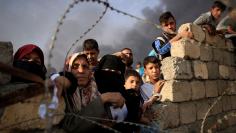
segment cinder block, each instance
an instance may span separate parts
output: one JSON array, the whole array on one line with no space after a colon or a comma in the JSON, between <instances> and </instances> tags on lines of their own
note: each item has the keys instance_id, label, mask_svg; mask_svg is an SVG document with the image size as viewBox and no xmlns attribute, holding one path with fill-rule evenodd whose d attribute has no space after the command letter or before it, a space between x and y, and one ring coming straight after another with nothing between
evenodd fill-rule
<instances>
[{"instance_id":1,"label":"cinder block","mask_svg":"<svg viewBox=\"0 0 236 133\"><path fill-rule=\"evenodd\" d=\"M230 66L232 66L236 67L236 54L235 54L232 52L230 52L228 56L229 56L228 59L230 59Z\"/></svg>"},{"instance_id":2,"label":"cinder block","mask_svg":"<svg viewBox=\"0 0 236 133\"><path fill-rule=\"evenodd\" d=\"M12 65L13 61L13 46L11 42L0 42L0 62L1 62L7 65ZM0 72L0 86L1 84L5 84L9 82L10 82L11 78L11 75L4 73Z\"/></svg>"},{"instance_id":3,"label":"cinder block","mask_svg":"<svg viewBox=\"0 0 236 133\"><path fill-rule=\"evenodd\" d=\"M229 93L228 94L232 95L236 95L236 81L228 81L228 87L229 91L228 89Z\"/></svg>"},{"instance_id":4,"label":"cinder block","mask_svg":"<svg viewBox=\"0 0 236 133\"><path fill-rule=\"evenodd\" d=\"M210 34L206 31L205 30L206 39L205 40L207 44L209 44L218 49L227 49L226 40L222 37L218 35L208 35Z\"/></svg>"},{"instance_id":5,"label":"cinder block","mask_svg":"<svg viewBox=\"0 0 236 133\"><path fill-rule=\"evenodd\" d=\"M179 107L180 111L180 123L182 124L186 124L191 123L196 121L196 117L197 115L196 111L196 107L194 103L195 102L183 102L185 103L180 103Z\"/></svg>"},{"instance_id":6,"label":"cinder block","mask_svg":"<svg viewBox=\"0 0 236 133\"><path fill-rule=\"evenodd\" d=\"M208 110L210 106L209 105L205 100L200 100L202 101L197 101L196 104L197 120L203 119Z\"/></svg>"},{"instance_id":7,"label":"cinder block","mask_svg":"<svg viewBox=\"0 0 236 133\"><path fill-rule=\"evenodd\" d=\"M185 30L192 32L193 34L194 39L199 42L203 42L205 39L205 34L201 27L197 25L195 25L191 23L188 23L181 25L179 29L178 28L178 33L179 33Z\"/></svg>"},{"instance_id":8,"label":"cinder block","mask_svg":"<svg viewBox=\"0 0 236 133\"><path fill-rule=\"evenodd\" d=\"M224 58L223 64L226 65L231 66L235 63L233 62L234 60L234 54L232 54L232 53L227 51L223 51L222 56L222 58Z\"/></svg>"},{"instance_id":9,"label":"cinder block","mask_svg":"<svg viewBox=\"0 0 236 133\"><path fill-rule=\"evenodd\" d=\"M212 47L208 46L200 46L200 60L205 61L211 61L213 58L213 52Z\"/></svg>"},{"instance_id":10,"label":"cinder block","mask_svg":"<svg viewBox=\"0 0 236 133\"><path fill-rule=\"evenodd\" d=\"M208 99L208 103L210 107L214 104L214 103L216 100L218 101L217 102L213 107L211 110L209 115L214 115L224 112L222 111L223 107L222 104L222 100L218 100L217 99L218 98L210 98L212 99Z\"/></svg>"},{"instance_id":11,"label":"cinder block","mask_svg":"<svg viewBox=\"0 0 236 133\"><path fill-rule=\"evenodd\" d=\"M198 43L196 41L188 39L181 39L181 40L174 42L171 47L171 56L176 57L178 57L187 59L191 58L189 59L198 59L200 56L200 47Z\"/></svg>"},{"instance_id":12,"label":"cinder block","mask_svg":"<svg viewBox=\"0 0 236 133\"><path fill-rule=\"evenodd\" d=\"M164 129L178 127L180 122L179 113L179 108L177 103L166 102L164 103L158 104L154 104L152 107L154 111L155 109L155 113L157 117L155 121L160 127L160 129Z\"/></svg>"},{"instance_id":13,"label":"cinder block","mask_svg":"<svg viewBox=\"0 0 236 133\"><path fill-rule=\"evenodd\" d=\"M227 50L226 40L223 36L217 35L215 36L214 37L214 43L216 47L223 50Z\"/></svg>"},{"instance_id":14,"label":"cinder block","mask_svg":"<svg viewBox=\"0 0 236 133\"><path fill-rule=\"evenodd\" d=\"M221 79L229 79L229 67L224 65L219 65L219 74Z\"/></svg>"},{"instance_id":15,"label":"cinder block","mask_svg":"<svg viewBox=\"0 0 236 133\"><path fill-rule=\"evenodd\" d=\"M216 47L214 36L210 35L209 34L207 31L203 31L205 32L205 43L209 44L215 47Z\"/></svg>"},{"instance_id":16,"label":"cinder block","mask_svg":"<svg viewBox=\"0 0 236 133\"><path fill-rule=\"evenodd\" d=\"M39 118L38 111L43 98L45 98L44 94L42 94L20 102L15 104L13 104L4 108L4 111L1 117L0 122L0 128L6 126L12 125L16 124L16 125L14 127L25 131L28 129L34 131L31 129L45 129L47 125L45 124L45 120L43 119L36 119L34 118ZM65 104L64 102L60 102L60 103L56 110L55 109L55 114L63 114L65 109ZM54 116L51 122L55 125L59 123L63 118L65 116L61 115L57 115L59 116ZM62 100L63 101L65 99L59 99L60 101ZM48 101L50 99L44 99ZM17 124L15 123L20 123L22 124ZM32 118L32 121L28 121L31 120ZM23 122L26 121L28 122Z\"/></svg>"},{"instance_id":17,"label":"cinder block","mask_svg":"<svg viewBox=\"0 0 236 133\"><path fill-rule=\"evenodd\" d=\"M224 60L224 55L223 57L224 53L223 55L224 51L217 48L213 48L213 61L216 61L218 64L223 65L225 61Z\"/></svg>"},{"instance_id":18,"label":"cinder block","mask_svg":"<svg viewBox=\"0 0 236 133\"><path fill-rule=\"evenodd\" d=\"M236 122L236 115L235 117L236 111L235 110L231 111L225 115L228 115L224 118L226 118L226 120L228 120L229 127L230 126L234 126L235 128ZM236 129L232 130L235 131L235 130ZM235 100L236 100L236 99L235 98Z\"/></svg>"},{"instance_id":19,"label":"cinder block","mask_svg":"<svg viewBox=\"0 0 236 133\"><path fill-rule=\"evenodd\" d=\"M218 83L217 82L218 88L218 95L222 95L222 93L226 91L226 92L229 91L229 85L227 81L225 80L219 80L217 81Z\"/></svg>"},{"instance_id":20,"label":"cinder block","mask_svg":"<svg viewBox=\"0 0 236 133\"><path fill-rule=\"evenodd\" d=\"M231 97L230 95L232 108L233 109L235 110L236 108L236 101L235 103L236 99L236 95L232 95Z\"/></svg>"},{"instance_id":21,"label":"cinder block","mask_svg":"<svg viewBox=\"0 0 236 133\"><path fill-rule=\"evenodd\" d=\"M214 62L208 62L206 63L207 65L208 75L208 79L218 79L219 77L219 67L218 63Z\"/></svg>"},{"instance_id":22,"label":"cinder block","mask_svg":"<svg viewBox=\"0 0 236 133\"><path fill-rule=\"evenodd\" d=\"M232 109L231 101L231 97L229 96L223 96L222 99L223 110L224 112L228 111ZM235 102L234 100L233 102Z\"/></svg>"},{"instance_id":23,"label":"cinder block","mask_svg":"<svg viewBox=\"0 0 236 133\"><path fill-rule=\"evenodd\" d=\"M236 80L236 67L228 67L229 73L229 79L232 80Z\"/></svg>"},{"instance_id":24,"label":"cinder block","mask_svg":"<svg viewBox=\"0 0 236 133\"><path fill-rule=\"evenodd\" d=\"M167 133L189 133L188 127L184 125L185 126L181 126L177 128L171 129L164 131Z\"/></svg>"},{"instance_id":25,"label":"cinder block","mask_svg":"<svg viewBox=\"0 0 236 133\"><path fill-rule=\"evenodd\" d=\"M195 78L200 79L208 79L208 71L206 63L199 61L193 61L193 65L194 73Z\"/></svg>"},{"instance_id":26,"label":"cinder block","mask_svg":"<svg viewBox=\"0 0 236 133\"><path fill-rule=\"evenodd\" d=\"M191 67L191 62L187 60L181 59L183 58L173 57L167 57L166 59L165 57L161 63L162 64L161 69L165 80L180 79L192 79L193 75Z\"/></svg>"},{"instance_id":27,"label":"cinder block","mask_svg":"<svg viewBox=\"0 0 236 133\"><path fill-rule=\"evenodd\" d=\"M205 89L204 82L198 81L193 81L191 82L192 94L192 100L195 100L200 99L205 97Z\"/></svg>"},{"instance_id":28,"label":"cinder block","mask_svg":"<svg viewBox=\"0 0 236 133\"><path fill-rule=\"evenodd\" d=\"M234 50L234 46L231 40L229 39L227 39L226 42L227 50L233 52Z\"/></svg>"},{"instance_id":29,"label":"cinder block","mask_svg":"<svg viewBox=\"0 0 236 133\"><path fill-rule=\"evenodd\" d=\"M206 80L205 83L206 93L206 97L217 97L218 95L218 88L217 81L213 80Z\"/></svg>"},{"instance_id":30,"label":"cinder block","mask_svg":"<svg viewBox=\"0 0 236 133\"><path fill-rule=\"evenodd\" d=\"M193 123L191 123L187 125L188 127L189 133L199 133L200 131L201 125L201 121L196 121Z\"/></svg>"},{"instance_id":31,"label":"cinder block","mask_svg":"<svg viewBox=\"0 0 236 133\"><path fill-rule=\"evenodd\" d=\"M167 101L176 102L189 101L191 98L191 85L188 81L184 81L170 80L171 81L166 81L163 87L161 92L162 96L161 102L162 101Z\"/></svg>"}]
</instances>

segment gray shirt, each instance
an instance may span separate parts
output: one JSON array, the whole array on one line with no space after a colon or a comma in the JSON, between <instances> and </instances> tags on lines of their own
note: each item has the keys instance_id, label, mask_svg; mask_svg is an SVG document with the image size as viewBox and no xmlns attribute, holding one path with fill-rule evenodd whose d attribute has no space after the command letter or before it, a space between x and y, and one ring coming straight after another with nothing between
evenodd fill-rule
<instances>
[{"instance_id":1,"label":"gray shirt","mask_svg":"<svg viewBox=\"0 0 236 133\"><path fill-rule=\"evenodd\" d=\"M216 27L217 23L216 21L211 14L210 10L209 12L204 13L199 16L193 23L197 25L202 25L209 24L215 27Z\"/></svg>"}]
</instances>

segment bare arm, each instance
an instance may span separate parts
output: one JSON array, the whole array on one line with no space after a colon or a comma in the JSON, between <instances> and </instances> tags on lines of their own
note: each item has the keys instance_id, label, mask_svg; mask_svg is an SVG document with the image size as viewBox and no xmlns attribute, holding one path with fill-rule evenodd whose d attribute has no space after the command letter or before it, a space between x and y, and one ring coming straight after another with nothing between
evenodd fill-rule
<instances>
[{"instance_id":1,"label":"bare arm","mask_svg":"<svg viewBox=\"0 0 236 133\"><path fill-rule=\"evenodd\" d=\"M189 30L187 29L185 30L183 30L183 31L179 33L169 41L171 44L176 41L180 40L182 38L193 38L193 33L186 30Z\"/></svg>"}]
</instances>

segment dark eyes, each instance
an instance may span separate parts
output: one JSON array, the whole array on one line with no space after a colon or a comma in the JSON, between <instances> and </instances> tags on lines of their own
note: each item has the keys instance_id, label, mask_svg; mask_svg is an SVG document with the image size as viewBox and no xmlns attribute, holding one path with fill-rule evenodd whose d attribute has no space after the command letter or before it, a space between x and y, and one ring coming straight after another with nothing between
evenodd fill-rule
<instances>
[{"instance_id":1,"label":"dark eyes","mask_svg":"<svg viewBox=\"0 0 236 133\"><path fill-rule=\"evenodd\" d=\"M33 62L37 64L41 65L41 61L37 59L33 59L25 57L26 58L20 59L23 61Z\"/></svg>"},{"instance_id":2,"label":"dark eyes","mask_svg":"<svg viewBox=\"0 0 236 133\"><path fill-rule=\"evenodd\" d=\"M73 64L72 67L72 69L79 69L77 68L82 67L84 69L88 69L90 67L86 64Z\"/></svg>"}]
</instances>

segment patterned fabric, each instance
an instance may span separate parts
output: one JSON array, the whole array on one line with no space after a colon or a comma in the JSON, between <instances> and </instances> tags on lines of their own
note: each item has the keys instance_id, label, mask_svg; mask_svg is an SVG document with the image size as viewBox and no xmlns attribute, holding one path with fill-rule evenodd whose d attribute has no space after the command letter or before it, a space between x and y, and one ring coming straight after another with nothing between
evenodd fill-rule
<instances>
[{"instance_id":1,"label":"patterned fabric","mask_svg":"<svg viewBox=\"0 0 236 133\"><path fill-rule=\"evenodd\" d=\"M97 86L94 80L92 79L91 79L87 87L83 88L81 87L77 87L75 91L71 96L70 98L72 102L74 111L76 112L80 111L83 107L85 107L91 102L99 96L101 94L98 91ZM80 53L75 53L70 57L68 61L69 61L69 65L68 70L70 73L72 69L71 68L74 61L78 55L82 55L84 53L78 52Z\"/></svg>"},{"instance_id":2,"label":"patterned fabric","mask_svg":"<svg viewBox=\"0 0 236 133\"><path fill-rule=\"evenodd\" d=\"M85 107L91 102L99 96L100 94L97 89L97 87L95 81L91 80L89 84L86 88L81 88L77 87L76 91L73 94L71 98L71 100L73 104L74 111L76 112L81 110L81 108Z\"/></svg>"}]
</instances>

